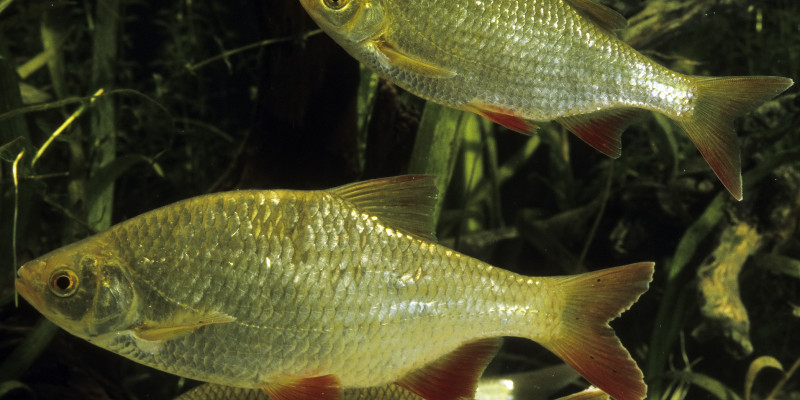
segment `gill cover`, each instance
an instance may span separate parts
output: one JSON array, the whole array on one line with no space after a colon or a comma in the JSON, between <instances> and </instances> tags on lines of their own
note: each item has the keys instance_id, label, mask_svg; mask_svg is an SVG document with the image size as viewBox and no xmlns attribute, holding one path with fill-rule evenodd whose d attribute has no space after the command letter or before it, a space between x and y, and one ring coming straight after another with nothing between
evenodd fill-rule
<instances>
[{"instance_id":1,"label":"gill cover","mask_svg":"<svg viewBox=\"0 0 800 400\"><path fill-rule=\"evenodd\" d=\"M113 256L105 259L96 260L97 285L90 316L87 320L94 334L99 334L111 331L124 329L131 325L135 316L136 294L129 273L122 263Z\"/></svg>"},{"instance_id":2,"label":"gill cover","mask_svg":"<svg viewBox=\"0 0 800 400\"><path fill-rule=\"evenodd\" d=\"M99 243L90 238L52 252L23 266L20 271L25 284L21 285L29 296L22 295L50 320L76 336L86 338L100 334L124 329L131 324L136 315L134 311L137 303L135 290L125 264Z\"/></svg>"}]
</instances>

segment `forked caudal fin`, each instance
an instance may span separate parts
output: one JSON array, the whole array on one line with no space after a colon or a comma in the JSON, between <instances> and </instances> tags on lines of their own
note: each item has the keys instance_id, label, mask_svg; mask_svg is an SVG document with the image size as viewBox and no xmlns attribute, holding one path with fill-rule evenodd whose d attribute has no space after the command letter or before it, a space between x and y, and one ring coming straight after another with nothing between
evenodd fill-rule
<instances>
[{"instance_id":1,"label":"forked caudal fin","mask_svg":"<svg viewBox=\"0 0 800 400\"><path fill-rule=\"evenodd\" d=\"M652 277L654 264L649 262L635 264L596 271L578 275L554 278L559 292L564 302L561 317L561 327L554 339L540 343L559 356L591 383L617 400L640 400L646 397L646 386L643 380L643 375L608 323L627 309L647 290Z\"/></svg>"},{"instance_id":2,"label":"forked caudal fin","mask_svg":"<svg viewBox=\"0 0 800 400\"><path fill-rule=\"evenodd\" d=\"M741 165L739 143L734 130L733 120L776 96L790 87L794 83L791 79L780 77L719 77L715 78L695 77L696 91L695 102L692 114L677 121L704 157L727 190L738 200L742 199Z\"/></svg>"}]
</instances>

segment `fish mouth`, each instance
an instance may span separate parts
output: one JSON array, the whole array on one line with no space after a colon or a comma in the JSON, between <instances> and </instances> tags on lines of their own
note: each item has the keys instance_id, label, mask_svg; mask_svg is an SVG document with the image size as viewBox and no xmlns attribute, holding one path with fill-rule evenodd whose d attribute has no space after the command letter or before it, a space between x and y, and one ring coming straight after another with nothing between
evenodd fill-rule
<instances>
[{"instance_id":1,"label":"fish mouth","mask_svg":"<svg viewBox=\"0 0 800 400\"><path fill-rule=\"evenodd\" d=\"M35 275L35 270L26 264L21 267L17 272L15 278L15 287L18 293L27 301L35 307L38 308L39 300L36 289L32 283L35 282L33 275Z\"/></svg>"}]
</instances>

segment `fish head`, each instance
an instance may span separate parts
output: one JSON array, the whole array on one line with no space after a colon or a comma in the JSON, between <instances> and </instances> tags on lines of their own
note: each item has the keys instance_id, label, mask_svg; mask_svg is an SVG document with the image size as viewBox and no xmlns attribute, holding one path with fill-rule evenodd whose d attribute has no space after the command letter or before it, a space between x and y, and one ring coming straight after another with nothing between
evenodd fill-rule
<instances>
[{"instance_id":1,"label":"fish head","mask_svg":"<svg viewBox=\"0 0 800 400\"><path fill-rule=\"evenodd\" d=\"M301 4L316 23L331 37L346 48L348 44L354 45L370 38L376 37L382 31L386 21L386 8L382 0L300 0Z\"/></svg>"},{"instance_id":2,"label":"fish head","mask_svg":"<svg viewBox=\"0 0 800 400\"><path fill-rule=\"evenodd\" d=\"M72 334L90 341L93 337L106 333L123 330L132 325L137 302L135 289L126 262L115 256L109 247L91 237L56 250L25 264L18 270L15 282L16 289L23 297L48 319Z\"/></svg>"}]
</instances>

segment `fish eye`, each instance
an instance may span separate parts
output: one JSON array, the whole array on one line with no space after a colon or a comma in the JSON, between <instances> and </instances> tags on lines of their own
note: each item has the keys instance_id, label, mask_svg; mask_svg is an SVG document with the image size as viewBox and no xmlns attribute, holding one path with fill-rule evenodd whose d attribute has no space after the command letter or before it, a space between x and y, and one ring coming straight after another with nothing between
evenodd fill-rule
<instances>
[{"instance_id":1,"label":"fish eye","mask_svg":"<svg viewBox=\"0 0 800 400\"><path fill-rule=\"evenodd\" d=\"M327 8L331 9L332 10L338 10L342 8L349 3L350 0L323 0L323 2Z\"/></svg>"},{"instance_id":2,"label":"fish eye","mask_svg":"<svg viewBox=\"0 0 800 400\"><path fill-rule=\"evenodd\" d=\"M73 271L66 269L61 269L56 271L51 275L49 287L52 293L60 297L68 297L75 293L78 287L79 280L77 275Z\"/></svg>"}]
</instances>

